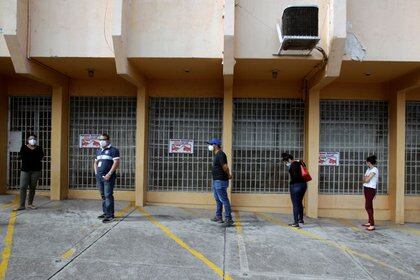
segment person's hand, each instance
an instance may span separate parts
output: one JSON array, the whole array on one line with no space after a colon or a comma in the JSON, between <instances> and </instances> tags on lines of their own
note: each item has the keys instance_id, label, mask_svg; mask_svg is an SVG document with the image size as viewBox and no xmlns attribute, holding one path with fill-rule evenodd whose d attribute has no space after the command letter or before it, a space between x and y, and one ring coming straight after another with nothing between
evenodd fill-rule
<instances>
[{"instance_id":1,"label":"person's hand","mask_svg":"<svg viewBox=\"0 0 420 280\"><path fill-rule=\"evenodd\" d=\"M107 181L111 178L111 175L110 174L106 174L106 175L102 177Z\"/></svg>"},{"instance_id":2,"label":"person's hand","mask_svg":"<svg viewBox=\"0 0 420 280\"><path fill-rule=\"evenodd\" d=\"M229 174L228 178L230 181L233 177L232 174Z\"/></svg>"}]
</instances>

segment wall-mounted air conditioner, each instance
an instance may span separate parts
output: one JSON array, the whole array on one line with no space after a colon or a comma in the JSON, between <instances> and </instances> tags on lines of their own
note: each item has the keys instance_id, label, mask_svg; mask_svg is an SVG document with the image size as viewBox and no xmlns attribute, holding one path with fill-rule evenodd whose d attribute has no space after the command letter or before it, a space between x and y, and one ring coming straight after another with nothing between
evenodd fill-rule
<instances>
[{"instance_id":1,"label":"wall-mounted air conditioner","mask_svg":"<svg viewBox=\"0 0 420 280\"><path fill-rule=\"evenodd\" d=\"M276 56L287 55L309 55L319 42L320 38L318 35L318 6L292 6L285 9L282 16L282 21L276 25L277 30L280 43L280 47Z\"/></svg>"}]
</instances>

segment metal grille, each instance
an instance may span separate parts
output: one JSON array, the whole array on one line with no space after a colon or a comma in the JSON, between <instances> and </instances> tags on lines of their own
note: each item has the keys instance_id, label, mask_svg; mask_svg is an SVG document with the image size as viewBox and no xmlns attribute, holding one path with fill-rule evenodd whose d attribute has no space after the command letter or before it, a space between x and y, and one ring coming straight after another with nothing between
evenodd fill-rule
<instances>
[{"instance_id":1,"label":"metal grille","mask_svg":"<svg viewBox=\"0 0 420 280\"><path fill-rule=\"evenodd\" d=\"M420 102L407 102L406 109L406 155L405 190L405 195L420 195Z\"/></svg>"},{"instance_id":2,"label":"metal grille","mask_svg":"<svg viewBox=\"0 0 420 280\"><path fill-rule=\"evenodd\" d=\"M35 133L38 138L39 145L43 148L45 156L42 163L42 172L38 187L36 188L43 190L50 190L50 168L51 158L50 154L51 150L51 97L47 96L20 96L18 97L9 97L9 131L22 131L22 144L26 143L26 140L30 133ZM8 151L8 189L15 190L19 188L19 184L21 163L18 152L12 152Z\"/></svg>"},{"instance_id":3,"label":"metal grille","mask_svg":"<svg viewBox=\"0 0 420 280\"><path fill-rule=\"evenodd\" d=\"M95 149L89 148L79 148L79 134L100 134L104 132L109 134L112 145L119 149L121 158L121 162L117 172L118 177L116 183L115 188L125 190L133 190L135 186L135 149L136 127L136 97L71 97L70 112L69 175L69 187L72 189L96 189L96 182L93 170L93 161L95 157Z\"/></svg>"},{"instance_id":4,"label":"metal grille","mask_svg":"<svg viewBox=\"0 0 420 280\"><path fill-rule=\"evenodd\" d=\"M208 151L206 141L211 138L217 137L221 137L222 133L223 105L222 99L216 98L151 98L150 102L149 121L149 166L148 187L149 191L177 191L200 192L207 192L211 191L211 176L212 154ZM194 154L178 154L170 153L168 148L170 139L185 139L194 140Z\"/></svg>"},{"instance_id":5,"label":"metal grille","mask_svg":"<svg viewBox=\"0 0 420 280\"><path fill-rule=\"evenodd\" d=\"M303 154L304 138L304 105L302 100L296 99L234 99L234 128L233 151L234 162L233 169L234 178L232 191L236 193L287 193L289 176L287 168L281 164L281 153L286 151L292 154L296 158L302 158Z\"/></svg>"},{"instance_id":6,"label":"metal grille","mask_svg":"<svg viewBox=\"0 0 420 280\"><path fill-rule=\"evenodd\" d=\"M387 194L388 164L388 103L384 101L340 100L322 100L321 105L320 142L320 152L340 152L340 158L339 166L319 166L319 192L326 194L360 194L363 192L362 185L362 179L367 167L363 161L370 155L376 155L378 159L378 167L380 174L379 179L378 194Z\"/></svg>"}]
</instances>

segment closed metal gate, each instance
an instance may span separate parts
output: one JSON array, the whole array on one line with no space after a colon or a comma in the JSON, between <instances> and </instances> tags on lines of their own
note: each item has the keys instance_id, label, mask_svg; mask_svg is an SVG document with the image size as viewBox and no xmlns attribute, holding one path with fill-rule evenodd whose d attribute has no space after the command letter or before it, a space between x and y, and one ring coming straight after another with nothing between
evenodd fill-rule
<instances>
[{"instance_id":1,"label":"closed metal gate","mask_svg":"<svg viewBox=\"0 0 420 280\"><path fill-rule=\"evenodd\" d=\"M207 192L211 191L211 178L212 153L208 151L206 141L215 137L221 138L222 134L223 104L222 99L216 98L150 98L149 122L148 175L148 191L176 191L199 192ZM175 153L169 153L169 141L172 139L194 140L193 154Z\"/></svg>"},{"instance_id":2,"label":"closed metal gate","mask_svg":"<svg viewBox=\"0 0 420 280\"><path fill-rule=\"evenodd\" d=\"M360 194L363 192L362 183L363 176L367 168L364 161L369 155L376 155L378 159L378 167L380 174L378 189L378 194L387 194L388 164L388 103L384 101L340 100L322 100L320 108L321 119L320 124L320 152L338 152L340 156L339 166L319 166L319 192L326 194Z\"/></svg>"},{"instance_id":3,"label":"closed metal gate","mask_svg":"<svg viewBox=\"0 0 420 280\"><path fill-rule=\"evenodd\" d=\"M405 182L405 195L420 195L420 102L407 102L406 109L406 159Z\"/></svg>"},{"instance_id":4,"label":"closed metal gate","mask_svg":"<svg viewBox=\"0 0 420 280\"><path fill-rule=\"evenodd\" d=\"M93 170L93 163L95 156L96 148L80 148L79 143L80 135L85 134L95 134L108 133L110 136L111 144L120 150L121 162L117 172L118 175L115 188L122 190L133 190L135 186L135 157L136 125L136 97L71 97L70 102L70 144L69 151L69 187L72 189L96 189L96 181Z\"/></svg>"},{"instance_id":5,"label":"closed metal gate","mask_svg":"<svg viewBox=\"0 0 420 280\"><path fill-rule=\"evenodd\" d=\"M300 160L303 156L304 138L304 104L302 100L296 99L234 99L234 108L233 169L234 178L232 191L235 193L287 193L289 176L287 168L281 163L281 152L288 152Z\"/></svg>"},{"instance_id":6,"label":"closed metal gate","mask_svg":"<svg viewBox=\"0 0 420 280\"><path fill-rule=\"evenodd\" d=\"M45 156L42 163L42 172L38 187L36 188L43 190L50 190L50 168L51 158L50 154L51 150L51 97L47 96L18 96L9 98L9 131L18 133L13 136L19 136L19 132L21 132L21 143L25 144L26 140L30 133L35 133L38 138L38 144L43 148ZM21 163L18 151L8 151L8 190L15 190L19 188L19 184Z\"/></svg>"}]
</instances>

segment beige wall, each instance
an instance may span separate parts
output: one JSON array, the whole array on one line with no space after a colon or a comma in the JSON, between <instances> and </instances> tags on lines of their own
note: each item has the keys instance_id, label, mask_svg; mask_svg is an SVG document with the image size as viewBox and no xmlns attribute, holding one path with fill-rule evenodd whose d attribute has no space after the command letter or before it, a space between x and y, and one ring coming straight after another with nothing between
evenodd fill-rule
<instances>
[{"instance_id":1,"label":"beige wall","mask_svg":"<svg viewBox=\"0 0 420 280\"><path fill-rule=\"evenodd\" d=\"M194 57L221 58L223 49L223 1L221 0L148 0L139 0L137 1L131 1L131 17L128 29L128 46L127 53L128 57Z\"/></svg>"},{"instance_id":2,"label":"beige wall","mask_svg":"<svg viewBox=\"0 0 420 280\"><path fill-rule=\"evenodd\" d=\"M114 57L111 34L111 28L112 10L113 0L108 0L30 0L30 56L35 57L48 57L52 56L65 57Z\"/></svg>"},{"instance_id":3,"label":"beige wall","mask_svg":"<svg viewBox=\"0 0 420 280\"><path fill-rule=\"evenodd\" d=\"M15 30L16 28L16 13L17 9L16 0L10 1L12 0L3 0L1 1L0 2L0 29L3 31L0 31L0 57L9 57L10 55L3 36L2 37L2 33L8 33Z\"/></svg>"},{"instance_id":4,"label":"beige wall","mask_svg":"<svg viewBox=\"0 0 420 280\"><path fill-rule=\"evenodd\" d=\"M347 40L351 40L351 36L356 36L365 50L367 51L363 60L408 61L420 61L420 39L418 34L420 23L420 1L416 0L347 0L347 11L348 31ZM347 59L351 56L348 51Z\"/></svg>"},{"instance_id":5,"label":"beige wall","mask_svg":"<svg viewBox=\"0 0 420 280\"><path fill-rule=\"evenodd\" d=\"M319 34L322 40L321 45L326 46L327 33L321 34L322 30L326 30L326 25L328 25L327 14L329 0L265 0L261 1L249 0L241 0L235 9L235 57L240 58L273 58L272 54L277 52L279 46L279 42L276 27L277 20L281 21L284 8L293 5L318 5L319 9ZM319 56L315 51L315 55Z\"/></svg>"}]
</instances>

